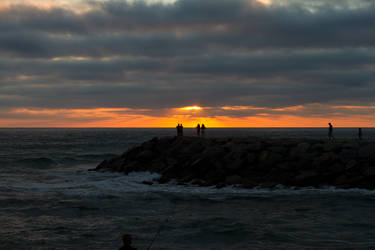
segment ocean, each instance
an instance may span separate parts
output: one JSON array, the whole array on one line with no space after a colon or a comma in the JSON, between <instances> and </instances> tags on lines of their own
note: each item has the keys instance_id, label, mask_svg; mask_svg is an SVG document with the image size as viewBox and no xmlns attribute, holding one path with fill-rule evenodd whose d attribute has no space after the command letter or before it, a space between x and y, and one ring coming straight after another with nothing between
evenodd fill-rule
<instances>
[{"instance_id":1,"label":"ocean","mask_svg":"<svg viewBox=\"0 0 375 250\"><path fill-rule=\"evenodd\" d=\"M0 129L0 249L117 249L122 245L121 238L124 233L130 233L133 237L133 246L139 249L153 249L157 250L242 249L375 249L375 191L355 189L343 190L327 187L322 189L306 188L301 189L280 187L277 191L258 188L247 190L231 187L220 189L190 185L178 185L173 183L146 185L141 182L154 179L159 175L148 173L134 173L127 176L116 173L101 173L89 171L102 161L156 136L175 136L176 129ZM274 138L327 138L327 128L274 128L260 129L250 128L246 129L207 129L206 136L212 137L231 136L235 137L254 136ZM355 139L357 135L357 128L334 128L335 138ZM367 140L375 140L375 129L363 128L363 137ZM185 129L185 135L194 135L194 129Z\"/></svg>"}]
</instances>

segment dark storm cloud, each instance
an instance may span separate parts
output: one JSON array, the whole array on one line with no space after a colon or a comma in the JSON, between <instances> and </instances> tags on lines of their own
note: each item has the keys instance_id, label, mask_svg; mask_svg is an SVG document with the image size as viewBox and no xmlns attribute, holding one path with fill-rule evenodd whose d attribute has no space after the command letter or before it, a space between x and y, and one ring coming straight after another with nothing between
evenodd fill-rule
<instances>
[{"instance_id":1,"label":"dark storm cloud","mask_svg":"<svg viewBox=\"0 0 375 250\"><path fill-rule=\"evenodd\" d=\"M201 37L201 41L208 39L210 43L225 45L234 43L251 49L261 47L292 47L296 46L323 47L354 46L373 46L375 36L372 31L375 21L374 13L375 4L370 4L367 8L355 9L339 9L335 6L329 5L321 8L318 12L312 13L302 8L297 4L284 7L265 7L253 0L237 0L233 1L225 0L210 1L190 0L181 0L172 5L154 4L150 5L140 2L130 4L123 1L109 1L95 5L93 10L82 14L66 9L38 9L34 7L18 6L1 11L0 24L2 32L11 33L15 31L19 34L26 31L33 33L41 32L43 33L84 35L102 33L114 33L123 32L127 35L132 32L158 32L162 33L175 31L202 32L196 39Z\"/></svg>"},{"instance_id":2,"label":"dark storm cloud","mask_svg":"<svg viewBox=\"0 0 375 250\"><path fill-rule=\"evenodd\" d=\"M272 113L271 108L305 105L313 103L367 105L373 104L372 95L375 91L375 34L373 30L375 23L375 4L370 1L315 1L315 6L299 1L278 1L284 4L263 5L253 0L218 0L214 1L180 0L173 4L149 4L141 2L110 1L91 3L88 11L79 12L75 7L43 9L26 5L15 5L0 11L0 105L4 107L73 108L117 107L147 108L158 109L196 104L209 107L232 106L237 105L267 107L267 112ZM226 110L225 114L238 116L253 114L259 111L236 111ZM357 7L356 2L366 6ZM310 108L304 112L313 113ZM225 112L219 109L218 114Z\"/></svg>"}]
</instances>

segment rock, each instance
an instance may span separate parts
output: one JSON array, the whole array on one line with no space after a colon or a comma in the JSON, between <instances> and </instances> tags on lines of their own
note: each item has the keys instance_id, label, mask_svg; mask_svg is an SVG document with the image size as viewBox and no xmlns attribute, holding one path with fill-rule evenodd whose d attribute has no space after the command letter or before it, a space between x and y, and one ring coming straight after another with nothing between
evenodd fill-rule
<instances>
[{"instance_id":1,"label":"rock","mask_svg":"<svg viewBox=\"0 0 375 250\"><path fill-rule=\"evenodd\" d=\"M279 154L283 155L287 152L287 148L286 147L278 146L271 146L273 147L269 147L268 149L270 152Z\"/></svg>"},{"instance_id":2,"label":"rock","mask_svg":"<svg viewBox=\"0 0 375 250\"><path fill-rule=\"evenodd\" d=\"M324 151L327 152L334 152L336 153L340 151L341 149L341 148L340 144L333 142L326 142L328 143L324 144Z\"/></svg>"},{"instance_id":3,"label":"rock","mask_svg":"<svg viewBox=\"0 0 375 250\"><path fill-rule=\"evenodd\" d=\"M351 160L348 162L347 163L345 167L346 170L349 170L355 168L357 165L357 161L355 160Z\"/></svg>"},{"instance_id":4,"label":"rock","mask_svg":"<svg viewBox=\"0 0 375 250\"><path fill-rule=\"evenodd\" d=\"M318 173L316 171L312 170L307 170L305 171L301 171L300 174L295 177L295 180L298 182L302 182L308 180L317 176L318 176Z\"/></svg>"},{"instance_id":5,"label":"rock","mask_svg":"<svg viewBox=\"0 0 375 250\"><path fill-rule=\"evenodd\" d=\"M219 188L229 185L242 185L242 187L251 188L258 186L268 187L272 188L279 184L287 186L310 186L333 185L342 188L351 188L355 187L375 189L375 144L371 142L344 141L324 142L320 140L292 139L228 138L171 137L156 138L130 149L123 154L101 162L94 170L101 171L115 171L127 174L131 172L146 171L157 173L161 175L158 182L165 183L173 179L178 183L194 183L200 186L215 186ZM143 182L150 186L153 182Z\"/></svg>"},{"instance_id":6,"label":"rock","mask_svg":"<svg viewBox=\"0 0 375 250\"><path fill-rule=\"evenodd\" d=\"M283 171L292 171L296 169L297 169L297 164L294 162L284 162L277 164L277 168L282 170Z\"/></svg>"},{"instance_id":7,"label":"rock","mask_svg":"<svg viewBox=\"0 0 375 250\"><path fill-rule=\"evenodd\" d=\"M375 167L366 167L363 172L363 175L367 177L375 177Z\"/></svg>"},{"instance_id":8,"label":"rock","mask_svg":"<svg viewBox=\"0 0 375 250\"><path fill-rule=\"evenodd\" d=\"M162 176L158 179L156 180L161 184L165 184L169 182L170 180L170 179L164 176Z\"/></svg>"},{"instance_id":9,"label":"rock","mask_svg":"<svg viewBox=\"0 0 375 250\"><path fill-rule=\"evenodd\" d=\"M212 166L210 159L206 158L198 158L198 159L194 161L191 165L180 170L179 177L183 172L183 175L189 174L187 175L193 175L200 178L208 172L211 171L215 171Z\"/></svg>"},{"instance_id":10,"label":"rock","mask_svg":"<svg viewBox=\"0 0 375 250\"><path fill-rule=\"evenodd\" d=\"M240 186L243 188L249 189L254 188L258 186L258 183L253 181L248 180L244 180L242 185Z\"/></svg>"},{"instance_id":11,"label":"rock","mask_svg":"<svg viewBox=\"0 0 375 250\"><path fill-rule=\"evenodd\" d=\"M305 142L301 143L299 143L296 148L298 149L296 150L300 153L305 153L310 149L311 145L309 143Z\"/></svg>"},{"instance_id":12,"label":"rock","mask_svg":"<svg viewBox=\"0 0 375 250\"><path fill-rule=\"evenodd\" d=\"M263 148L263 144L261 142L257 141L258 142L254 142L246 145L246 149L250 152L259 151Z\"/></svg>"},{"instance_id":13,"label":"rock","mask_svg":"<svg viewBox=\"0 0 375 250\"><path fill-rule=\"evenodd\" d=\"M305 154L304 156L295 161L297 166L297 170L305 170L314 169L313 165L312 167L313 159L310 154Z\"/></svg>"},{"instance_id":14,"label":"rock","mask_svg":"<svg viewBox=\"0 0 375 250\"><path fill-rule=\"evenodd\" d=\"M347 177L345 174L343 174L341 175L334 180L335 187L336 186L341 187L345 187L347 183L348 178Z\"/></svg>"},{"instance_id":15,"label":"rock","mask_svg":"<svg viewBox=\"0 0 375 250\"><path fill-rule=\"evenodd\" d=\"M346 168L344 165L337 163L334 164L327 169L327 173L328 172L331 174L337 175L343 172L345 172Z\"/></svg>"},{"instance_id":16,"label":"rock","mask_svg":"<svg viewBox=\"0 0 375 250\"><path fill-rule=\"evenodd\" d=\"M142 184L149 185L153 185L153 182L149 181L142 181Z\"/></svg>"},{"instance_id":17,"label":"rock","mask_svg":"<svg viewBox=\"0 0 375 250\"><path fill-rule=\"evenodd\" d=\"M346 184L348 184L350 188L351 187L358 187L358 185L356 184L362 183L363 179L363 176L347 176L346 179Z\"/></svg>"},{"instance_id":18,"label":"rock","mask_svg":"<svg viewBox=\"0 0 375 250\"><path fill-rule=\"evenodd\" d=\"M116 169L118 170L116 171L123 172L126 174L131 173L129 172L144 171L146 170L140 162L136 161L132 161L132 162L125 164L127 165L122 165L120 169Z\"/></svg>"},{"instance_id":19,"label":"rock","mask_svg":"<svg viewBox=\"0 0 375 250\"><path fill-rule=\"evenodd\" d=\"M237 159L226 165L226 169L231 170L233 171L238 170L245 166L245 161L240 158Z\"/></svg>"},{"instance_id":20,"label":"rock","mask_svg":"<svg viewBox=\"0 0 375 250\"><path fill-rule=\"evenodd\" d=\"M246 155L246 159L245 160L247 163L248 164L254 163L256 159L256 157L255 153L249 153Z\"/></svg>"},{"instance_id":21,"label":"rock","mask_svg":"<svg viewBox=\"0 0 375 250\"><path fill-rule=\"evenodd\" d=\"M216 186L216 188L220 189L226 187L226 184L224 183L218 183Z\"/></svg>"},{"instance_id":22,"label":"rock","mask_svg":"<svg viewBox=\"0 0 375 250\"><path fill-rule=\"evenodd\" d=\"M223 182L228 174L223 170L221 169L219 169L215 171L208 171L203 177L206 182L212 184L210 185L215 185L221 182Z\"/></svg>"},{"instance_id":23,"label":"rock","mask_svg":"<svg viewBox=\"0 0 375 250\"><path fill-rule=\"evenodd\" d=\"M150 150L147 150L140 152L138 155L137 159L143 162L147 162L153 160L154 156L154 153Z\"/></svg>"},{"instance_id":24,"label":"rock","mask_svg":"<svg viewBox=\"0 0 375 250\"><path fill-rule=\"evenodd\" d=\"M242 178L240 176L236 175L234 175L226 177L225 182L227 185L242 184Z\"/></svg>"},{"instance_id":25,"label":"rock","mask_svg":"<svg viewBox=\"0 0 375 250\"><path fill-rule=\"evenodd\" d=\"M370 144L365 146L364 146L360 148L358 154L360 158L368 158L374 155L375 155L375 144Z\"/></svg>"},{"instance_id":26,"label":"rock","mask_svg":"<svg viewBox=\"0 0 375 250\"><path fill-rule=\"evenodd\" d=\"M292 159L299 159L303 158L306 154L307 153L311 146L309 143L299 143L299 144L291 149L289 156Z\"/></svg>"},{"instance_id":27,"label":"rock","mask_svg":"<svg viewBox=\"0 0 375 250\"><path fill-rule=\"evenodd\" d=\"M279 153L275 153L271 152L268 156L266 160L267 161L268 161L270 165L274 166L277 163L281 162L284 158L284 156L283 155Z\"/></svg>"},{"instance_id":28,"label":"rock","mask_svg":"<svg viewBox=\"0 0 375 250\"><path fill-rule=\"evenodd\" d=\"M223 147L220 147L214 146L212 147L207 148L209 149L204 150L202 154L204 157L216 159L217 158L219 158L226 154L226 152Z\"/></svg>"},{"instance_id":29,"label":"rock","mask_svg":"<svg viewBox=\"0 0 375 250\"><path fill-rule=\"evenodd\" d=\"M323 144L321 143L316 143L311 146L311 150L316 152L320 152L324 150Z\"/></svg>"},{"instance_id":30,"label":"rock","mask_svg":"<svg viewBox=\"0 0 375 250\"><path fill-rule=\"evenodd\" d=\"M260 185L261 188L272 189L276 187L277 185L277 183L273 182L265 182Z\"/></svg>"},{"instance_id":31,"label":"rock","mask_svg":"<svg viewBox=\"0 0 375 250\"><path fill-rule=\"evenodd\" d=\"M262 162L266 160L269 154L269 152L264 150L265 151L260 152L258 159L259 162Z\"/></svg>"},{"instance_id":32,"label":"rock","mask_svg":"<svg viewBox=\"0 0 375 250\"><path fill-rule=\"evenodd\" d=\"M344 149L343 149L339 155L340 160L345 163L346 163L354 159L356 159L357 155L357 151L351 148L346 148Z\"/></svg>"},{"instance_id":33,"label":"rock","mask_svg":"<svg viewBox=\"0 0 375 250\"><path fill-rule=\"evenodd\" d=\"M339 157L333 152L326 152L328 153L323 153L323 154L317 157L316 157L312 160L313 162L312 164L314 167L323 171L330 167L331 166L337 161L339 160Z\"/></svg>"},{"instance_id":34,"label":"rock","mask_svg":"<svg viewBox=\"0 0 375 250\"><path fill-rule=\"evenodd\" d=\"M152 171L150 172L156 172L156 173L160 172L164 169L165 169L167 165L161 160L163 159L157 159L153 161L152 161L149 166L150 169L148 169Z\"/></svg>"},{"instance_id":35,"label":"rock","mask_svg":"<svg viewBox=\"0 0 375 250\"><path fill-rule=\"evenodd\" d=\"M258 166L260 169L266 169L271 168L276 165L283 160L283 155L277 153L273 153L268 151L262 151L259 157L259 161Z\"/></svg>"},{"instance_id":36,"label":"rock","mask_svg":"<svg viewBox=\"0 0 375 250\"><path fill-rule=\"evenodd\" d=\"M194 185L196 185L203 186L205 182L203 180L199 179L195 179L190 182Z\"/></svg>"},{"instance_id":37,"label":"rock","mask_svg":"<svg viewBox=\"0 0 375 250\"><path fill-rule=\"evenodd\" d=\"M152 151L155 147L157 144L158 138L156 137L155 136L152 140L145 142L140 146L144 149L142 150Z\"/></svg>"},{"instance_id":38,"label":"rock","mask_svg":"<svg viewBox=\"0 0 375 250\"><path fill-rule=\"evenodd\" d=\"M96 171L105 170L107 169L107 171L110 166L108 166L108 160L106 160L102 161L94 170Z\"/></svg>"},{"instance_id":39,"label":"rock","mask_svg":"<svg viewBox=\"0 0 375 250\"><path fill-rule=\"evenodd\" d=\"M342 148L346 149L350 149L357 150L359 148L359 144L356 142L348 142L344 144L343 143Z\"/></svg>"}]
</instances>

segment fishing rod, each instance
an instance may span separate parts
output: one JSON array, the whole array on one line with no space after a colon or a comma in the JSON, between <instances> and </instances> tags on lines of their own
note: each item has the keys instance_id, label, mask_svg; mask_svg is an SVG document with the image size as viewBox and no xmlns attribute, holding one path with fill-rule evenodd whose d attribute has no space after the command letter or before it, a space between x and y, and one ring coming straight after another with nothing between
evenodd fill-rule
<instances>
[{"instance_id":1,"label":"fishing rod","mask_svg":"<svg viewBox=\"0 0 375 250\"><path fill-rule=\"evenodd\" d=\"M158 229L153 238L150 244L147 249L147 250L151 250L152 247L154 243L159 236L161 231L162 226L167 222L168 222L170 217L172 217L173 213L175 209L175 205L174 205L171 212L163 222L159 225Z\"/></svg>"},{"instance_id":2,"label":"fishing rod","mask_svg":"<svg viewBox=\"0 0 375 250\"><path fill-rule=\"evenodd\" d=\"M155 235L147 249L147 250L151 250L152 247L157 238L160 234L161 229L162 225L163 224L161 224L158 229Z\"/></svg>"}]
</instances>

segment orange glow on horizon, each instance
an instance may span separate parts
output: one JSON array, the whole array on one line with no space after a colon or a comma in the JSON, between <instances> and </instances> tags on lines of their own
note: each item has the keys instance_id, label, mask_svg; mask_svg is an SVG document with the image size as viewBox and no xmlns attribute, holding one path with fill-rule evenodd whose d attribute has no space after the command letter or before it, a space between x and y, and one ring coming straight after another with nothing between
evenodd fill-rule
<instances>
[{"instance_id":1,"label":"orange glow on horizon","mask_svg":"<svg viewBox=\"0 0 375 250\"><path fill-rule=\"evenodd\" d=\"M335 127L375 127L375 118L371 115L358 114L345 116L339 114L327 116L299 115L292 113L296 110L298 111L303 108L298 106L278 109L273 110L265 108L249 107L251 109L255 110L259 109L257 113L252 115L237 117L232 117L224 114L209 115L215 109L210 107L204 108L195 106L176 109L167 109L156 114L154 110L146 109L118 108L71 109L14 109L8 112L8 116L3 116L0 120L0 127L175 127L177 123L182 123L186 127L194 127L199 123L203 123L208 127L317 127L326 127L328 122L332 122ZM225 108L219 108L215 110L232 111L246 111L245 107L237 106ZM280 113L269 113L270 110L273 112L276 110ZM363 109L359 106L353 106L357 109ZM284 113L286 110L291 113Z\"/></svg>"}]
</instances>

